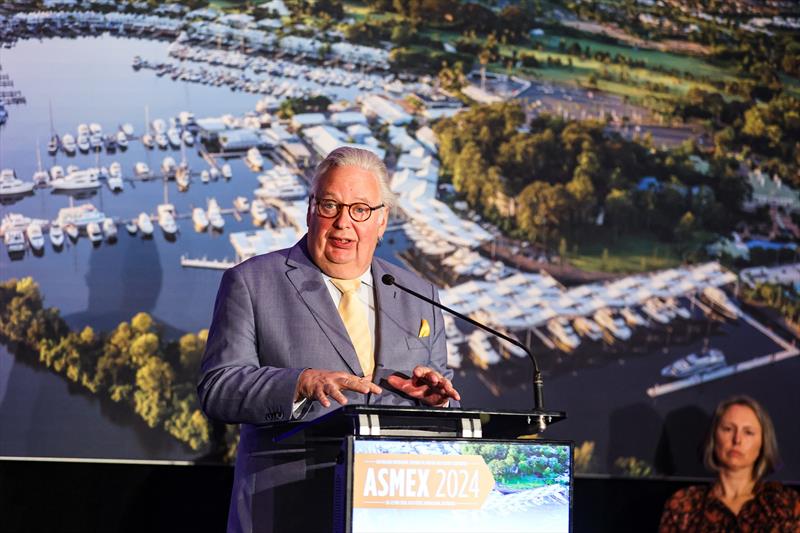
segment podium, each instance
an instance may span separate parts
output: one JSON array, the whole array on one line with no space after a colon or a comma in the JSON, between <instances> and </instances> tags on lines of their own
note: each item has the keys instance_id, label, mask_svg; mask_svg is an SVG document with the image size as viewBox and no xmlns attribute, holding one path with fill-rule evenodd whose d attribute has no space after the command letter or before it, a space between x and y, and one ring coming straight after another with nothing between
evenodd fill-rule
<instances>
[{"instance_id":1,"label":"podium","mask_svg":"<svg viewBox=\"0 0 800 533\"><path fill-rule=\"evenodd\" d=\"M273 468L280 469L282 465L302 466L304 474L275 488L270 512L262 515L254 508L254 519L270 520L272 531L329 531L351 533L362 531L487 531L571 531L572 473L572 442L533 439L546 426L566 418L565 413L556 411L523 412L356 405L342 407L314 420L269 427L269 453L275 460Z\"/></svg>"}]
</instances>

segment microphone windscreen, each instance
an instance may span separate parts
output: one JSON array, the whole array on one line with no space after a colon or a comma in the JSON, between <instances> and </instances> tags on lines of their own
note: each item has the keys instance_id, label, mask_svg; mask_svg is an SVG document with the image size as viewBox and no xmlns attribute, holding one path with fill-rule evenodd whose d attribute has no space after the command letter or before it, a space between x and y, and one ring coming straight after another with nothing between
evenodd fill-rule
<instances>
[{"instance_id":1,"label":"microphone windscreen","mask_svg":"<svg viewBox=\"0 0 800 533\"><path fill-rule=\"evenodd\" d=\"M388 274L384 274L381 279L382 279L382 282L386 285L393 285L395 281L395 279L392 275Z\"/></svg>"}]
</instances>

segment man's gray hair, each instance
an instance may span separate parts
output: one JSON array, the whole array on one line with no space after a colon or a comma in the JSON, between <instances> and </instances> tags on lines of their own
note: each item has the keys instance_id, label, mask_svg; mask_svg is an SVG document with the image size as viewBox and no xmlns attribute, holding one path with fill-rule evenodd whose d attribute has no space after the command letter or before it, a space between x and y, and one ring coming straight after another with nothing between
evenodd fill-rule
<instances>
[{"instance_id":1,"label":"man's gray hair","mask_svg":"<svg viewBox=\"0 0 800 533\"><path fill-rule=\"evenodd\" d=\"M371 172L378 180L381 193L381 200L389 213L396 204L396 196L390 188L387 168L382 160L373 152L369 150L347 146L343 146L333 150L327 156L316 168L311 183L311 193L316 194L320 179L334 167L353 166Z\"/></svg>"}]
</instances>

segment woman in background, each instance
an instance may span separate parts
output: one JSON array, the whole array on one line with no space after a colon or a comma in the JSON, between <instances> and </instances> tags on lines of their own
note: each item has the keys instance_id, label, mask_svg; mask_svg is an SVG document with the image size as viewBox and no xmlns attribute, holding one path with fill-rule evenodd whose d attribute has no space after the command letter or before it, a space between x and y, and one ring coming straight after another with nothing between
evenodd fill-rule
<instances>
[{"instance_id":1,"label":"woman in background","mask_svg":"<svg viewBox=\"0 0 800 533\"><path fill-rule=\"evenodd\" d=\"M800 532L800 494L773 481L764 481L765 477L773 472L779 461L778 449L774 428L770 417L757 401L747 396L736 396L720 403L715 411L704 449L704 463L708 469L717 473L717 480L712 486L693 486L677 491L666 503L659 527L660 533L679 532Z\"/></svg>"}]
</instances>

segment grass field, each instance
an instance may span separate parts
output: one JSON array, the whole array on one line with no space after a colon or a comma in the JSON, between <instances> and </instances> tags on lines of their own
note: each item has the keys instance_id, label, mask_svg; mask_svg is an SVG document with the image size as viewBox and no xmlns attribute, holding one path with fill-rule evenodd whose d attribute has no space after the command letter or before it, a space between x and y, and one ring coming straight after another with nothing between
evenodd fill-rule
<instances>
[{"instance_id":1,"label":"grass field","mask_svg":"<svg viewBox=\"0 0 800 533\"><path fill-rule=\"evenodd\" d=\"M681 256L673 245L667 244L645 235L626 236L615 241L600 237L578 245L576 254L572 249L568 255L568 262L577 268L588 271L597 271L619 273L630 273L650 271L675 267L681 264ZM604 250L607 250L607 258L604 259Z\"/></svg>"}]
</instances>

